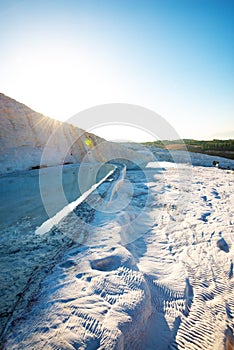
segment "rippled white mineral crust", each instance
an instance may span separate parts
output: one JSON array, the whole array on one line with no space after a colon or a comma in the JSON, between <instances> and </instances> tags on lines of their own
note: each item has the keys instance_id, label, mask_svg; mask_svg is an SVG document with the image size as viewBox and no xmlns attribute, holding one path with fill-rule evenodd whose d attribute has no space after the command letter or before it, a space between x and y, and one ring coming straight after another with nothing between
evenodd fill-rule
<instances>
[{"instance_id":1,"label":"rippled white mineral crust","mask_svg":"<svg viewBox=\"0 0 234 350\"><path fill-rule=\"evenodd\" d=\"M150 349L220 350L224 348L225 334L228 327L233 330L234 304L233 296L234 284L233 272L234 245L233 230L234 225L233 208L234 176L232 172L213 168L183 166L180 171L183 181L179 183L177 167L167 167L165 163L163 168L149 166L146 171L149 196L143 213L140 205L146 194L143 181L137 171L127 172L127 177L135 188L135 197L129 206L113 214L97 212L87 240L82 245L67 252L61 261L44 281L37 301L21 322L13 328L7 340L6 349ZM144 219L139 223L127 224L140 213ZM222 245L216 243L221 239L225 240L228 249L224 250ZM183 176L188 170L192 172L190 177Z\"/></svg>"}]
</instances>

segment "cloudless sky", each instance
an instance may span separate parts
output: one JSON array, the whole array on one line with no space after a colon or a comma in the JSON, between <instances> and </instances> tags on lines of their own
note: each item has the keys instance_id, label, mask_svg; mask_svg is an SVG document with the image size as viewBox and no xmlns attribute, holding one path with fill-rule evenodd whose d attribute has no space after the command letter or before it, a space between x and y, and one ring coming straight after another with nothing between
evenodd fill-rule
<instances>
[{"instance_id":1,"label":"cloudless sky","mask_svg":"<svg viewBox=\"0 0 234 350\"><path fill-rule=\"evenodd\" d=\"M79 0L48 0L34 1L0 0L0 91L9 96L48 116L61 120L65 120L82 110L101 104L118 102L136 104L153 110L162 116L174 127L182 138L234 138L234 0ZM110 138L119 138L108 130L108 134L103 136ZM138 132L136 142L141 137Z\"/></svg>"}]
</instances>

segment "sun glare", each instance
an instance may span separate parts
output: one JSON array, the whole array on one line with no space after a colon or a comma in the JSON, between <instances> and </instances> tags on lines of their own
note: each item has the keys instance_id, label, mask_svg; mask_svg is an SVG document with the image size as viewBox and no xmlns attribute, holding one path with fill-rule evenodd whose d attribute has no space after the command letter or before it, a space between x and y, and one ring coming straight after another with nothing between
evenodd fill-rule
<instances>
[{"instance_id":1,"label":"sun glare","mask_svg":"<svg viewBox=\"0 0 234 350\"><path fill-rule=\"evenodd\" d=\"M142 130L138 127L131 126L127 125L122 125L115 124L111 125L106 125L99 127L95 127L94 129L90 130L89 131L109 141L122 142L146 142L155 141L156 137L157 136L154 137L151 133L146 131L147 130Z\"/></svg>"},{"instance_id":2,"label":"sun glare","mask_svg":"<svg viewBox=\"0 0 234 350\"><path fill-rule=\"evenodd\" d=\"M94 60L88 50L80 50L73 48L64 46L63 48L57 47L50 48L43 44L41 47L30 48L19 53L17 57L13 57L11 61L7 63L9 69L5 71L8 72L8 94L12 96L18 96L19 100L23 101L33 109L43 114L53 118L65 121L73 115L82 110L98 104L103 100L110 99L114 89L107 88L111 86L111 77L105 74L105 70L98 58ZM21 90L21 96L15 92Z\"/></svg>"}]
</instances>

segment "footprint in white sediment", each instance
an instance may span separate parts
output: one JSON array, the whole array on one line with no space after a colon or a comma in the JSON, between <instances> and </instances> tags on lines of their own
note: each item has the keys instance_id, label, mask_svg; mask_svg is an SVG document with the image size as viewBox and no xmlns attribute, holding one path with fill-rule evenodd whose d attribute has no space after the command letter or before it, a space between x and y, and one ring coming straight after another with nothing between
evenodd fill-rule
<instances>
[{"instance_id":1,"label":"footprint in white sediment","mask_svg":"<svg viewBox=\"0 0 234 350\"><path fill-rule=\"evenodd\" d=\"M200 220L201 220L206 223L208 222L208 219L207 219L211 214L211 212L205 212L207 213L203 213L201 216Z\"/></svg>"},{"instance_id":2,"label":"footprint in white sediment","mask_svg":"<svg viewBox=\"0 0 234 350\"><path fill-rule=\"evenodd\" d=\"M216 199L221 199L221 197L220 197L218 192L214 189L213 189L211 193Z\"/></svg>"},{"instance_id":3,"label":"footprint in white sediment","mask_svg":"<svg viewBox=\"0 0 234 350\"><path fill-rule=\"evenodd\" d=\"M217 243L217 247L218 247L222 250L227 253L229 252L229 246L225 240L226 239L222 238L218 240Z\"/></svg>"}]
</instances>

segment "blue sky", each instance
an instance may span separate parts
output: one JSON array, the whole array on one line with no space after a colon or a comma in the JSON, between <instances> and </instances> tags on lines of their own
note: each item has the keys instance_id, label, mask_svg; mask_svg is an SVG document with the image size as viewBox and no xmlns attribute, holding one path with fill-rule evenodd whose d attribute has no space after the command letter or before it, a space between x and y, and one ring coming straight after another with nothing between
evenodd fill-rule
<instances>
[{"instance_id":1,"label":"blue sky","mask_svg":"<svg viewBox=\"0 0 234 350\"><path fill-rule=\"evenodd\" d=\"M65 120L84 109L107 103L125 103L136 104L153 110L161 115L174 127L181 137L194 138L234 138L234 0L157 0L151 1L115 0L75 1L67 0L27 1L0 0L1 7L0 18L0 39L1 51L0 60L1 92L26 104L44 114L58 119Z\"/></svg>"}]
</instances>

